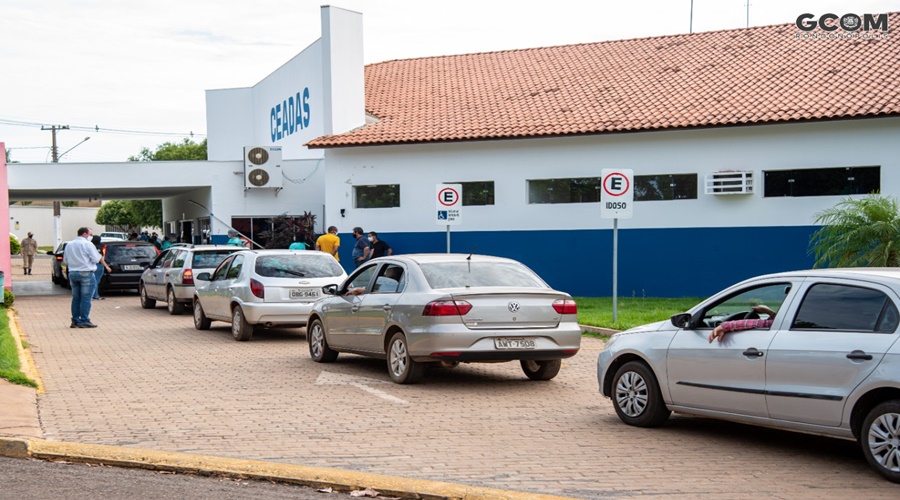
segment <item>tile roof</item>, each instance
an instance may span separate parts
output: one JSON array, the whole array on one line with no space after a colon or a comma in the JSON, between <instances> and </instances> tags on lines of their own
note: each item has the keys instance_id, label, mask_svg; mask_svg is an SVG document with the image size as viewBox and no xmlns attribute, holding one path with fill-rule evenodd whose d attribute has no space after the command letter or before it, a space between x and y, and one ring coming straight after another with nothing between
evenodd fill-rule
<instances>
[{"instance_id":1,"label":"tile roof","mask_svg":"<svg viewBox=\"0 0 900 500\"><path fill-rule=\"evenodd\" d=\"M553 136L894 115L900 114L900 37L892 32L889 38L823 39L795 38L800 31L793 23L744 29L518 50L389 61L365 66L366 111L379 120L343 134L319 137L307 143L312 148L446 141L477 140ZM889 14L889 25L900 26L900 13Z\"/></svg>"}]
</instances>

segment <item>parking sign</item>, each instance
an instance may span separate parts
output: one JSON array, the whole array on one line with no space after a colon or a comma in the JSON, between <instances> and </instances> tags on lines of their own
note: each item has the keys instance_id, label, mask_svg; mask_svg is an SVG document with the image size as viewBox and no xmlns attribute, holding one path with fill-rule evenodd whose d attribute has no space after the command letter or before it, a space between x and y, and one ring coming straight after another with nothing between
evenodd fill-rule
<instances>
[{"instance_id":1,"label":"parking sign","mask_svg":"<svg viewBox=\"0 0 900 500\"><path fill-rule=\"evenodd\" d=\"M436 223L439 225L461 225L462 189L462 184L436 184Z\"/></svg>"},{"instance_id":2,"label":"parking sign","mask_svg":"<svg viewBox=\"0 0 900 500\"><path fill-rule=\"evenodd\" d=\"M627 219L633 217L633 171L629 169L603 169L601 173L602 188L601 193L601 218L608 219Z\"/></svg>"}]
</instances>

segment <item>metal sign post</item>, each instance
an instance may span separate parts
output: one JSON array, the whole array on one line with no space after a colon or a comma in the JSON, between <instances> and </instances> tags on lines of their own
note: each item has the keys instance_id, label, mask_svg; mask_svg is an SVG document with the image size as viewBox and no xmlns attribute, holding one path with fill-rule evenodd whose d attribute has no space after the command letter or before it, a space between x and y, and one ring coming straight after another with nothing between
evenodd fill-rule
<instances>
[{"instance_id":1,"label":"metal sign post","mask_svg":"<svg viewBox=\"0 0 900 500\"><path fill-rule=\"evenodd\" d=\"M446 241L447 253L450 253L450 225L460 225L462 220L462 184L436 184L436 222L437 224L446 226Z\"/></svg>"},{"instance_id":2,"label":"metal sign post","mask_svg":"<svg viewBox=\"0 0 900 500\"><path fill-rule=\"evenodd\" d=\"M613 322L617 322L617 299L618 277L617 265L618 255L618 218L631 218L633 214L633 171L629 169L603 169L601 175L602 186L601 195L601 218L608 219L613 219L613 231L612 308Z\"/></svg>"}]
</instances>

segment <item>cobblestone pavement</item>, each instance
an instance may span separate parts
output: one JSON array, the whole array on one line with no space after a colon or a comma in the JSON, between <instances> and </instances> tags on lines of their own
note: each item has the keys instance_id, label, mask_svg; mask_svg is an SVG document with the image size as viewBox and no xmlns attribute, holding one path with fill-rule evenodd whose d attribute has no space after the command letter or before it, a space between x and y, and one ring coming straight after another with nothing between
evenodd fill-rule
<instances>
[{"instance_id":1,"label":"cobblestone pavement","mask_svg":"<svg viewBox=\"0 0 900 500\"><path fill-rule=\"evenodd\" d=\"M429 371L421 385L401 386L390 383L383 361L342 354L334 364L316 364L309 359L303 329L260 330L250 342L234 342L225 323L214 323L211 331L195 331L190 315L169 316L164 309L142 310L136 294L111 295L107 300L95 302L91 316L99 329L69 329L69 297L23 297L15 305L47 392L39 396L39 412L45 439L265 460L587 498L678 495L687 498L806 498L839 497L898 498L900 488L871 472L855 443L708 420L675 416L661 429L638 429L622 424L596 388L596 359L603 342L586 337L581 353L565 362L559 376L551 382L527 381L517 363L468 365Z\"/></svg>"}]
</instances>

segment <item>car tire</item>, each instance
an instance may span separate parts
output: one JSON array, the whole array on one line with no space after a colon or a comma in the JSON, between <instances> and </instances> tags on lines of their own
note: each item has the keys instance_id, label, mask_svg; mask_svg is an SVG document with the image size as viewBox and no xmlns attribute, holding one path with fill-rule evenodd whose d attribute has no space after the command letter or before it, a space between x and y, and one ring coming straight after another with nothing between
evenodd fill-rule
<instances>
[{"instance_id":1,"label":"car tire","mask_svg":"<svg viewBox=\"0 0 900 500\"><path fill-rule=\"evenodd\" d=\"M185 308L183 303L177 301L177 299L175 295L174 288L170 286L167 291L167 309L170 315L179 315L183 313Z\"/></svg>"},{"instance_id":2,"label":"car tire","mask_svg":"<svg viewBox=\"0 0 900 500\"><path fill-rule=\"evenodd\" d=\"M307 326L307 336L309 347L309 352L312 359L317 362L322 363L327 363L334 362L337 358L339 353L331 349L328 345L323 324L320 319L315 319Z\"/></svg>"},{"instance_id":3,"label":"car tire","mask_svg":"<svg viewBox=\"0 0 900 500\"><path fill-rule=\"evenodd\" d=\"M553 360L520 360L521 367L526 376L532 380L551 380L558 374L561 368L561 359Z\"/></svg>"},{"instance_id":4,"label":"car tire","mask_svg":"<svg viewBox=\"0 0 900 500\"><path fill-rule=\"evenodd\" d=\"M139 290L141 305L142 309L152 309L156 307L156 300L148 297L144 284L139 284Z\"/></svg>"},{"instance_id":5,"label":"car tire","mask_svg":"<svg viewBox=\"0 0 900 500\"><path fill-rule=\"evenodd\" d=\"M400 384L414 384L419 382L422 378L424 374L424 364L412 360L409 355L407 339L402 332L397 332L392 336L388 345L387 360L388 372L393 382Z\"/></svg>"},{"instance_id":6,"label":"car tire","mask_svg":"<svg viewBox=\"0 0 900 500\"><path fill-rule=\"evenodd\" d=\"M240 341L249 341L253 335L254 325L248 323L240 306L235 306L232 312L232 327L231 329L234 339Z\"/></svg>"},{"instance_id":7,"label":"car tire","mask_svg":"<svg viewBox=\"0 0 900 500\"><path fill-rule=\"evenodd\" d=\"M651 370L645 363L638 361L631 361L620 367L614 376L612 390L612 399L615 411L621 420L627 424L639 427L654 427L662 425L669 417L671 412L665 405L660 392L657 380Z\"/></svg>"},{"instance_id":8,"label":"car tire","mask_svg":"<svg viewBox=\"0 0 900 500\"><path fill-rule=\"evenodd\" d=\"M194 300L193 305L193 316L195 329L200 330L208 330L211 325L211 320L206 316L201 304L199 300Z\"/></svg>"},{"instance_id":9,"label":"car tire","mask_svg":"<svg viewBox=\"0 0 900 500\"><path fill-rule=\"evenodd\" d=\"M886 479L896 483L900 482L900 447L897 443L900 438L900 400L891 400L879 404L869 412L864 421L859 437L859 441L865 456L871 467Z\"/></svg>"}]
</instances>

